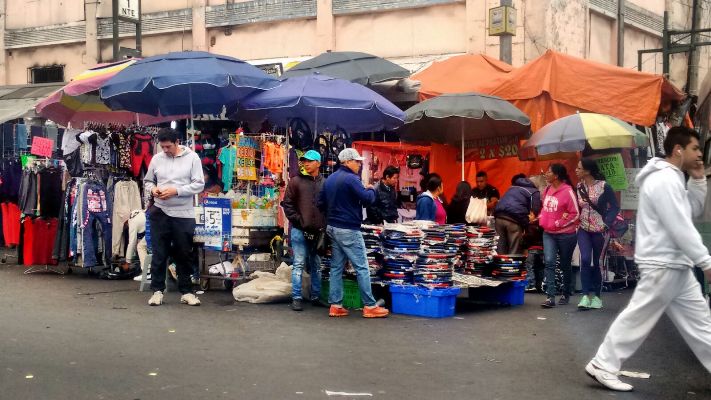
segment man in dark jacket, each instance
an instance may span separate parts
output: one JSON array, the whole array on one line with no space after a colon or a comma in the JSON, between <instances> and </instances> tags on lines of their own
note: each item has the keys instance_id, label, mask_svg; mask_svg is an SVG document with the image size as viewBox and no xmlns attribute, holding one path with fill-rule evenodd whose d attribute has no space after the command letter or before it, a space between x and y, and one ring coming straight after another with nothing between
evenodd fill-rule
<instances>
[{"instance_id":1,"label":"man in dark jacket","mask_svg":"<svg viewBox=\"0 0 711 400\"><path fill-rule=\"evenodd\" d=\"M320 258L317 252L316 246L319 233L325 230L326 225L324 216L316 206L317 200L323 186L324 180L319 171L321 163L321 155L313 150L308 150L300 159L301 163L306 174L300 174L291 178L283 200L281 204L287 218L291 222L290 243L294 257L292 269L292 310L297 311L302 311L302 276L305 265L311 277L311 300L313 305L320 305L319 298L321 285Z\"/></svg>"},{"instance_id":2,"label":"man in dark jacket","mask_svg":"<svg viewBox=\"0 0 711 400\"><path fill-rule=\"evenodd\" d=\"M541 209L541 202L540 193L536 186L523 174L517 174L512 179L512 185L496 205L494 210L494 214L496 218L496 231L499 236L499 240L497 250L498 254L522 254L522 241L525 230L529 223L529 214L532 212L537 215Z\"/></svg>"},{"instance_id":3,"label":"man in dark jacket","mask_svg":"<svg viewBox=\"0 0 711 400\"><path fill-rule=\"evenodd\" d=\"M362 218L363 208L372 204L375 200L375 192L373 186L364 187L359 174L362 167L363 158L354 148L346 148L339 153L338 157L341 164L338 170L327 179L318 201L319 208L327 214L327 232L331 242L332 257L331 261L329 302L331 306L329 312L330 317L343 317L348 315L348 311L342 306L343 294L343 286L342 275L346 259L348 259L356 271L362 301L364 304L363 317L370 318L378 318L385 317L389 314L388 310L377 305L372 293L367 255L364 240L360 230Z\"/></svg>"},{"instance_id":4,"label":"man in dark jacket","mask_svg":"<svg viewBox=\"0 0 711 400\"><path fill-rule=\"evenodd\" d=\"M376 196L375 202L366 208L367 216L366 223L379 225L385 222L392 223L397 222L399 218L398 209L398 194L396 191L397 184L399 180L399 169L393 166L389 166L384 169L382 180L375 186Z\"/></svg>"}]
</instances>

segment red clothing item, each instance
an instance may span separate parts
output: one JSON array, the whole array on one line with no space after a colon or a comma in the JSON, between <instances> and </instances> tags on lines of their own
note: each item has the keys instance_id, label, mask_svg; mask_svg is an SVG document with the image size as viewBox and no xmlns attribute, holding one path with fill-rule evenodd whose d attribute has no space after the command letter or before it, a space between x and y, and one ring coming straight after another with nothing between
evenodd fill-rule
<instances>
[{"instance_id":1,"label":"red clothing item","mask_svg":"<svg viewBox=\"0 0 711 400\"><path fill-rule=\"evenodd\" d=\"M540 215L540 225L546 233L556 234L575 233L579 220L579 210L575 193L570 185L563 183L556 189L549 185L543 192L542 197L542 209Z\"/></svg>"},{"instance_id":2,"label":"red clothing item","mask_svg":"<svg viewBox=\"0 0 711 400\"><path fill-rule=\"evenodd\" d=\"M6 246L17 246L20 242L20 224L21 214L17 204L8 202L0 204L0 209L2 213L3 233Z\"/></svg>"},{"instance_id":3,"label":"red clothing item","mask_svg":"<svg viewBox=\"0 0 711 400\"><path fill-rule=\"evenodd\" d=\"M134 176L139 176L142 167L144 164L147 169L154 154L154 144L153 137L149 134L134 134L131 144L131 168Z\"/></svg>"}]
</instances>

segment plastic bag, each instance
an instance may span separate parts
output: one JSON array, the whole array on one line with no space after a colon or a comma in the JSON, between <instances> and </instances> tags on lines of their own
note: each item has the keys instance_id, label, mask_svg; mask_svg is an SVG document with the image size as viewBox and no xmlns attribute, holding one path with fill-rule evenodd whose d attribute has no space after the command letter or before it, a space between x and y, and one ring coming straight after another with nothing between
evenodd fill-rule
<instances>
[{"instance_id":1,"label":"plastic bag","mask_svg":"<svg viewBox=\"0 0 711 400\"><path fill-rule=\"evenodd\" d=\"M472 224L485 224L487 221L487 200L471 197L465 216L466 222Z\"/></svg>"}]
</instances>

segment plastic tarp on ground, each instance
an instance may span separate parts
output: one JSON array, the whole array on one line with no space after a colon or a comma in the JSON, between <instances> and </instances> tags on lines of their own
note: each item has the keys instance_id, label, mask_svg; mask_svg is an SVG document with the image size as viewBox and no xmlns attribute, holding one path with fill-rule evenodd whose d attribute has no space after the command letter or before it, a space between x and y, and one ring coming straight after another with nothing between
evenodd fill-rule
<instances>
[{"instance_id":1,"label":"plastic tarp on ground","mask_svg":"<svg viewBox=\"0 0 711 400\"><path fill-rule=\"evenodd\" d=\"M497 59L481 54L475 55L465 55L455 56L439 62L435 62L429 67L412 76L411 79L422 82L417 98L421 101L447 93L460 93L475 92L488 94L503 82L509 72L513 71L514 67Z\"/></svg>"}]
</instances>

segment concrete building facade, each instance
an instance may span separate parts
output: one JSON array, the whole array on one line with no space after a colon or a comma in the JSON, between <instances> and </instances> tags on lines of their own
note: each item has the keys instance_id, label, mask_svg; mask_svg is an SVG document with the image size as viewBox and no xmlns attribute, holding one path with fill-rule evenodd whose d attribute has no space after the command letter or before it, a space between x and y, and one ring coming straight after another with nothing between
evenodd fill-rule
<instances>
[{"instance_id":1,"label":"concrete building facade","mask_svg":"<svg viewBox=\"0 0 711 400\"><path fill-rule=\"evenodd\" d=\"M488 9L499 4L498 0L150 0L142 0L143 56L149 56L171 51L200 50L233 56L258 64L276 63L284 66L327 51L364 51L390 59L414 71L424 67L431 61L463 53L483 53L495 57L499 55L499 39L488 35ZM32 72L53 68L61 69L64 81L97 63L112 60L112 39L111 0L0 0L0 43L4 43L4 51L0 52L0 85L32 83L39 75ZM514 66L520 66L550 49L601 62L617 64L617 0L514 0L517 11L517 30L513 38L512 60ZM691 26L691 0L625 0L624 68L637 68L637 50L661 47L663 12L669 11L673 27L680 28ZM677 55L672 65L671 78L679 87L686 83L686 56ZM131 24L120 22L121 47L135 48L135 29ZM662 73L661 55L647 54L643 59L643 71ZM703 78L709 62L709 51L703 50L701 62ZM704 26L709 26L709 6L704 4Z\"/></svg>"}]
</instances>

